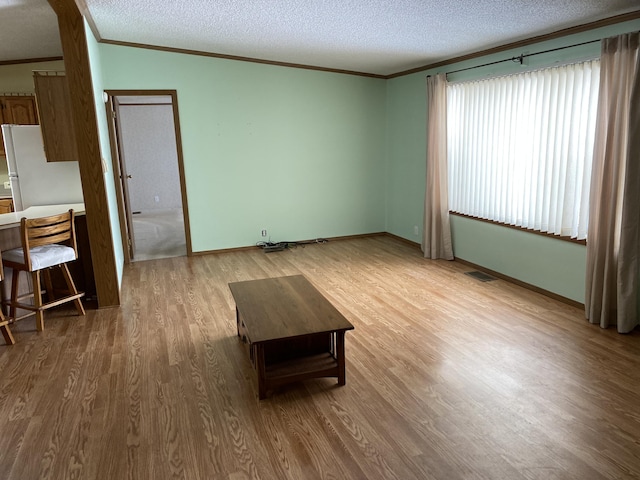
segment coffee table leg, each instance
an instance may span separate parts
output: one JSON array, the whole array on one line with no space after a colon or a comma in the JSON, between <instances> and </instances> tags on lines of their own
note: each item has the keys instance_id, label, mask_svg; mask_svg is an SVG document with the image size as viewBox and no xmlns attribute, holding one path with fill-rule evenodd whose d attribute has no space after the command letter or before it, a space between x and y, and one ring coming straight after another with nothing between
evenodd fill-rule
<instances>
[{"instance_id":1,"label":"coffee table leg","mask_svg":"<svg viewBox=\"0 0 640 480\"><path fill-rule=\"evenodd\" d=\"M344 342L345 334L345 331L336 332L336 354L338 365L338 385L346 385L346 376L345 372L346 368L345 355L345 348Z\"/></svg>"},{"instance_id":2,"label":"coffee table leg","mask_svg":"<svg viewBox=\"0 0 640 480\"><path fill-rule=\"evenodd\" d=\"M236 307L236 311L237 329L237 335L240 336L239 326L240 324L240 319L239 312L237 306Z\"/></svg>"},{"instance_id":3,"label":"coffee table leg","mask_svg":"<svg viewBox=\"0 0 640 480\"><path fill-rule=\"evenodd\" d=\"M261 343L255 344L256 350L256 365L258 380L259 400L266 398L267 385L265 360L264 347Z\"/></svg>"}]
</instances>

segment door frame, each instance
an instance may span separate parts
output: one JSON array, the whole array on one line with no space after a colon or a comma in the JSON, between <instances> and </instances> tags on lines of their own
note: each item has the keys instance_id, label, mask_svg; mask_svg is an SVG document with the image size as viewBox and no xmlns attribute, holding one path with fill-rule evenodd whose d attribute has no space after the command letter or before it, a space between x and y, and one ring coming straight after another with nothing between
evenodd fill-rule
<instances>
[{"instance_id":1,"label":"door frame","mask_svg":"<svg viewBox=\"0 0 640 480\"><path fill-rule=\"evenodd\" d=\"M112 147L112 160L113 164L114 180L117 184L116 193L118 203L122 208L124 213L123 218L119 218L123 243L123 249L125 256L125 260L129 262L134 259L135 247L135 240L129 192L127 179L130 178L127 173L122 149L121 140L122 133L120 124L116 121L116 117L119 111L116 106L117 100L117 96L109 97L106 105L110 130L110 140ZM113 129L113 137L111 134L111 129Z\"/></svg>"},{"instance_id":2,"label":"door frame","mask_svg":"<svg viewBox=\"0 0 640 480\"><path fill-rule=\"evenodd\" d=\"M133 231L133 226L130 222L131 215L126 214L130 210L130 206L126 205L123 183L126 179L122 177L121 163L121 147L116 129L116 123L114 103L115 97L124 96L171 96L175 134L180 187L186 244L187 256L193 255L190 231L188 204L184 168L184 162L181 137L177 96L177 90L105 90L107 97L106 106L108 127L110 140L113 171L118 207L121 234L125 263L131 263L132 259L129 249L133 247L130 237Z\"/></svg>"}]
</instances>

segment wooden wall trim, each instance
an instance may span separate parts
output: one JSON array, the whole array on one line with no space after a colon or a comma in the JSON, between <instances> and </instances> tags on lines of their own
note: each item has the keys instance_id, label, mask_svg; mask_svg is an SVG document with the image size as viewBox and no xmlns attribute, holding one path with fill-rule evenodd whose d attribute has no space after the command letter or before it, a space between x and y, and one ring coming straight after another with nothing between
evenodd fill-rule
<instances>
[{"instance_id":1,"label":"wooden wall trim","mask_svg":"<svg viewBox=\"0 0 640 480\"><path fill-rule=\"evenodd\" d=\"M86 0L75 0L76 5L80 12L87 22L96 40L99 41L101 40L101 36L93 18L86 3Z\"/></svg>"},{"instance_id":2,"label":"wooden wall trim","mask_svg":"<svg viewBox=\"0 0 640 480\"><path fill-rule=\"evenodd\" d=\"M111 97L126 96L168 96L172 99L171 103L173 110L173 114L179 175L185 236L187 252L187 256L193 255L188 202L188 198L186 186L186 176L184 166L184 158L182 145L180 121L178 103L177 90L117 90L109 89L104 91ZM119 104L120 108L138 104ZM139 104L142 106L159 105L160 104ZM115 190L119 191L119 187Z\"/></svg>"},{"instance_id":3,"label":"wooden wall trim","mask_svg":"<svg viewBox=\"0 0 640 480\"><path fill-rule=\"evenodd\" d=\"M42 58L20 59L12 60L0 61L0 66L16 65L21 64L33 63L37 63L63 60L63 57L44 57Z\"/></svg>"},{"instance_id":4,"label":"wooden wall trim","mask_svg":"<svg viewBox=\"0 0 640 480\"><path fill-rule=\"evenodd\" d=\"M71 100L71 112L76 135L79 158L79 167L83 190L88 232L99 307L107 307L120 305L120 295L107 195L100 146L94 96L84 22L84 19L73 0L48 0L51 6L57 14L66 72Z\"/></svg>"},{"instance_id":5,"label":"wooden wall trim","mask_svg":"<svg viewBox=\"0 0 640 480\"><path fill-rule=\"evenodd\" d=\"M467 266L473 269L482 271L495 277L509 282L574 307L584 309L584 304L520 280L462 259L456 257L454 261ZM379 236L386 236L421 251L421 244L404 238L388 232L373 233L327 238L327 240L332 241L353 240L353 239L374 237ZM255 250L261 247L257 246L242 247L214 250L194 252L194 256L229 253Z\"/></svg>"},{"instance_id":6,"label":"wooden wall trim","mask_svg":"<svg viewBox=\"0 0 640 480\"><path fill-rule=\"evenodd\" d=\"M115 188L121 237L121 241L123 250L125 264L131 263L131 259L129 243L129 235L126 218L124 197L122 191L122 175L120 163L120 157L119 144L117 138L114 103L112 95L110 96L105 109L109 135L112 163L112 171Z\"/></svg>"},{"instance_id":7,"label":"wooden wall trim","mask_svg":"<svg viewBox=\"0 0 640 480\"><path fill-rule=\"evenodd\" d=\"M137 107L156 106L170 106L173 104L169 103L119 103L117 107L121 109L125 107Z\"/></svg>"},{"instance_id":8,"label":"wooden wall trim","mask_svg":"<svg viewBox=\"0 0 640 480\"><path fill-rule=\"evenodd\" d=\"M421 250L421 243L412 241L403 237L387 232L385 232L384 235L391 237L398 241L406 244L410 246L418 249Z\"/></svg>"},{"instance_id":9,"label":"wooden wall trim","mask_svg":"<svg viewBox=\"0 0 640 480\"><path fill-rule=\"evenodd\" d=\"M227 253L240 252L244 252L259 249L258 245L253 245L251 246L237 247L222 249L207 250L201 251L192 252L192 256L198 256L215 255Z\"/></svg>"},{"instance_id":10,"label":"wooden wall trim","mask_svg":"<svg viewBox=\"0 0 640 480\"><path fill-rule=\"evenodd\" d=\"M79 10L86 20L96 39L101 43L170 52L257 63L338 73L384 79L389 79L412 74L492 54L570 35L610 25L640 18L640 10L573 27L515 42L510 43L473 53L429 64L388 75L383 75L339 69L334 69L308 65L271 61L254 58L175 48L105 39L102 38L86 4L85 0L76 0ZM25 59L6 61L1 61L0 66L5 65L63 60L62 56L45 58ZM49 2L55 10L54 4L64 3L65 0L50 0Z\"/></svg>"},{"instance_id":11,"label":"wooden wall trim","mask_svg":"<svg viewBox=\"0 0 640 480\"><path fill-rule=\"evenodd\" d=\"M178 163L182 202L183 214L183 219L185 231L185 236L187 251L187 256L192 256L193 252L191 235L190 220L186 182L186 175L184 165L184 158L182 146L181 131L181 124L179 114L177 91L173 90L171 92L174 120L175 135L177 152Z\"/></svg>"},{"instance_id":12,"label":"wooden wall trim","mask_svg":"<svg viewBox=\"0 0 640 480\"><path fill-rule=\"evenodd\" d=\"M577 308L584 308L584 304L528 283L519 280L515 278L487 268L460 258L456 257L454 261L491 275L497 278L504 280L553 299ZM401 242L421 250L421 244L387 232L385 235L393 238Z\"/></svg>"},{"instance_id":13,"label":"wooden wall trim","mask_svg":"<svg viewBox=\"0 0 640 480\"><path fill-rule=\"evenodd\" d=\"M237 247L222 249L220 249L192 252L192 256L198 256L220 254L226 253L247 251L259 249L260 247L256 245L251 246ZM331 241L340 241L374 237L378 236L391 235L384 232L375 232L377 233L372 233L352 235L336 237L323 237L324 240ZM305 240L298 240L301 242L305 242ZM401 237L395 237L399 239Z\"/></svg>"},{"instance_id":14,"label":"wooden wall trim","mask_svg":"<svg viewBox=\"0 0 640 480\"><path fill-rule=\"evenodd\" d=\"M275 61L265 60L257 58L239 56L178 48L144 44L106 39L102 39L100 42L106 44L154 50L175 53L208 57L230 60L271 65L277 66L335 73L367 77L371 78L386 79L388 76L382 75L348 70L329 68L317 66Z\"/></svg>"},{"instance_id":15,"label":"wooden wall trim","mask_svg":"<svg viewBox=\"0 0 640 480\"><path fill-rule=\"evenodd\" d=\"M455 216L465 218L476 221L482 222L523 232L540 236L543 236L552 239L586 246L587 240L580 240L565 236L556 235L554 234L532 229L509 224L496 221L473 216L457 212L449 211L450 216Z\"/></svg>"},{"instance_id":16,"label":"wooden wall trim","mask_svg":"<svg viewBox=\"0 0 640 480\"><path fill-rule=\"evenodd\" d=\"M414 68L386 76L385 78L389 79L408 75L464 61L530 45L579 33L615 24L640 18L640 10L573 27L563 29L548 34L540 35L523 40L502 45L477 52Z\"/></svg>"},{"instance_id":17,"label":"wooden wall trim","mask_svg":"<svg viewBox=\"0 0 640 480\"><path fill-rule=\"evenodd\" d=\"M501 273L473 263L460 258L456 257L454 261L463 264L473 269L478 270L498 278L509 282L556 300L574 307L584 309L584 304L560 295L536 286Z\"/></svg>"},{"instance_id":18,"label":"wooden wall trim","mask_svg":"<svg viewBox=\"0 0 640 480\"><path fill-rule=\"evenodd\" d=\"M272 61L249 57L231 55L154 45L143 44L100 38L92 18L87 12L87 20L96 37L101 43L170 52L177 53L210 57L287 67L313 70L383 79L390 79L408 75L500 52L554 39L640 18L640 10L631 12L568 28L491 48L461 56L456 57L387 75L375 74L348 70L327 68L318 66ZM85 0L76 0L81 3Z\"/></svg>"}]
</instances>

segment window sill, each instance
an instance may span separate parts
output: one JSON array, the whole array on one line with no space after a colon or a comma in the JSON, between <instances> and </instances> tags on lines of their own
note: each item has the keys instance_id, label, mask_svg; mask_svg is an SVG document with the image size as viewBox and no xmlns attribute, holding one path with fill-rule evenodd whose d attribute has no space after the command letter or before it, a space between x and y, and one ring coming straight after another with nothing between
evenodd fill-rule
<instances>
[{"instance_id":1,"label":"window sill","mask_svg":"<svg viewBox=\"0 0 640 480\"><path fill-rule=\"evenodd\" d=\"M455 216L457 216L491 224L513 229L533 234L539 235L558 240L584 245L586 245L586 240L579 240L564 236L561 236L543 232L525 228L503 223L495 221L472 216L450 211L449 214Z\"/></svg>"}]
</instances>

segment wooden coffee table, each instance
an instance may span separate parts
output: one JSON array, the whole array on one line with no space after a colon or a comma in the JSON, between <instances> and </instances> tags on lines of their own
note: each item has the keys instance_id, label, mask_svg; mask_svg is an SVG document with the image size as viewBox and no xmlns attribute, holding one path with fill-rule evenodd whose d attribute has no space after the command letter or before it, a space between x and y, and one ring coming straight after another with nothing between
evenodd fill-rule
<instances>
[{"instance_id":1,"label":"wooden coffee table","mask_svg":"<svg viewBox=\"0 0 640 480\"><path fill-rule=\"evenodd\" d=\"M257 371L259 398L264 400L268 390L286 384L312 378L327 377L337 377L339 385L345 385L345 356L344 341L345 331L353 329L353 325L302 275L230 283L229 287L236 303L237 329L238 335L246 346L252 364Z\"/></svg>"}]
</instances>

